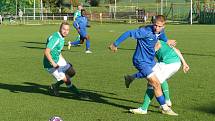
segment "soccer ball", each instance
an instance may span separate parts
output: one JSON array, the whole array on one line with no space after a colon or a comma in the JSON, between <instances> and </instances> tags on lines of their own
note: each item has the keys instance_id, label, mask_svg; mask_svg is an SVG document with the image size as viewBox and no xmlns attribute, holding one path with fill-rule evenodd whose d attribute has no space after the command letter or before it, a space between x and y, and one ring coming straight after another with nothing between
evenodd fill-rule
<instances>
[{"instance_id":1,"label":"soccer ball","mask_svg":"<svg viewBox=\"0 0 215 121\"><path fill-rule=\"evenodd\" d=\"M63 121L60 117L56 116L54 116L50 118L49 121Z\"/></svg>"}]
</instances>

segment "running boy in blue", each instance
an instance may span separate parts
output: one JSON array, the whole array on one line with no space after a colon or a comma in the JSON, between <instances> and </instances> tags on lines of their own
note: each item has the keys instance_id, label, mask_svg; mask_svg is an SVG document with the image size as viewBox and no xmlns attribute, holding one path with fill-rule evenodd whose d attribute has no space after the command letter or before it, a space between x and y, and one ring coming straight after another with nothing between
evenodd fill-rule
<instances>
[{"instance_id":1,"label":"running boy in blue","mask_svg":"<svg viewBox=\"0 0 215 121\"><path fill-rule=\"evenodd\" d=\"M74 18L73 16L74 21L75 21L77 17L81 16L81 11L83 8L83 6L82 5L78 5L78 7L76 11L74 13ZM72 45L72 42L70 40L68 43L68 47L69 51ZM80 35L78 35L75 40L76 41L80 41Z\"/></svg>"},{"instance_id":2,"label":"running boy in blue","mask_svg":"<svg viewBox=\"0 0 215 121\"><path fill-rule=\"evenodd\" d=\"M165 18L165 17L161 15L157 15L155 21L153 25L149 25L145 27L141 27L135 30L131 30L124 33L109 47L112 51L116 51L119 44L129 37L131 37L137 40L137 43L134 55L133 56L133 64L139 72L136 73L131 76L130 75L126 76L125 75L125 80L133 81L136 78L145 78L147 79L149 84L153 85L155 95L157 100L161 106L162 108L162 112L163 114L174 115L178 115L167 106L165 102L165 99L162 92L160 83L152 69L155 65L156 63L154 59L155 55L155 51L154 48L159 38L160 39L166 42L167 42L167 38L164 32ZM130 112L135 113L141 114L145 114L145 112L140 108L136 109L130 109Z\"/></svg>"},{"instance_id":3,"label":"running boy in blue","mask_svg":"<svg viewBox=\"0 0 215 121\"><path fill-rule=\"evenodd\" d=\"M88 23L88 20L86 16L85 17L86 13L85 9L82 9L81 12L81 16L76 18L76 19L73 24L73 25L79 34L80 36L80 40L72 42L71 44L74 45L82 44L84 41L85 39L86 41L86 49L85 53L92 53L90 50L90 42L89 38L91 37L87 34L87 27L90 27Z\"/></svg>"}]
</instances>

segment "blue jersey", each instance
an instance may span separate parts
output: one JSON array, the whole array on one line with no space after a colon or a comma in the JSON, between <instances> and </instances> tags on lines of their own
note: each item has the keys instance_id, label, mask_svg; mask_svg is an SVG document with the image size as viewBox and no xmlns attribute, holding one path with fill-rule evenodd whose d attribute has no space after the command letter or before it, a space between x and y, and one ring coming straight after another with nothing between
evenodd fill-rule
<instances>
[{"instance_id":1,"label":"blue jersey","mask_svg":"<svg viewBox=\"0 0 215 121\"><path fill-rule=\"evenodd\" d=\"M151 69L155 64L156 63L154 59L155 55L155 48L154 50L155 45L158 40L158 39L162 40L166 42L167 40L167 38L164 31L163 29L159 34L156 34L154 31L154 26L152 25L147 25L149 26L142 27L135 30L131 30L126 32L116 40L114 44L116 47L122 42L129 37L131 37L137 40L136 48L135 52L133 56L133 62L134 66L140 69L144 66L149 65Z\"/></svg>"},{"instance_id":2,"label":"blue jersey","mask_svg":"<svg viewBox=\"0 0 215 121\"><path fill-rule=\"evenodd\" d=\"M77 17L73 24L73 25L77 30L79 27L80 31L86 31L86 27L88 26L88 21L87 17L83 16L78 16L80 17Z\"/></svg>"}]
</instances>

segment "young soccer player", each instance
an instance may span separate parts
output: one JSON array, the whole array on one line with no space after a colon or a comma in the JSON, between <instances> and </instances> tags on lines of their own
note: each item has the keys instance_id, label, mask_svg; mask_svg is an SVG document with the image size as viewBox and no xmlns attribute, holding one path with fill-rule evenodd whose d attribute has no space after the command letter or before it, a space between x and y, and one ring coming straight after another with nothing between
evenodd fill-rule
<instances>
[{"instance_id":1,"label":"young soccer player","mask_svg":"<svg viewBox=\"0 0 215 121\"><path fill-rule=\"evenodd\" d=\"M81 16L76 18L76 19L73 24L73 25L79 34L80 36L80 40L72 42L71 45L76 45L81 44L85 41L83 40L86 40L86 49L85 53L92 53L90 50L90 37L87 33L87 27L90 27L88 23L88 20L86 16L85 17L86 13L85 9L82 9L81 12Z\"/></svg>"},{"instance_id":2,"label":"young soccer player","mask_svg":"<svg viewBox=\"0 0 215 121\"><path fill-rule=\"evenodd\" d=\"M82 5L78 5L78 7L76 11L74 13L74 19L73 17L74 21L75 21L77 17L80 17L81 15L81 11L83 8L83 6ZM70 40L68 43L68 47L69 51L72 45L72 42ZM78 35L75 40L76 41L80 41L80 35Z\"/></svg>"},{"instance_id":3,"label":"young soccer player","mask_svg":"<svg viewBox=\"0 0 215 121\"><path fill-rule=\"evenodd\" d=\"M189 68L189 67L182 55L180 51L174 47L171 47L164 42L162 41L158 41L155 47L156 53L156 57L158 61L158 62L153 69L157 77L161 84L162 90L165 97L165 101L168 106L171 107L172 105L169 94L169 87L167 81L170 77L178 71L182 62L184 74L185 73L188 72ZM144 101L141 107L137 109L133 109L133 112L135 113L137 112L138 114L138 110L141 110L147 114L147 110L151 101L154 96L154 94L153 87L149 84L148 84L146 92L145 91ZM131 82L125 82L127 88L128 88Z\"/></svg>"},{"instance_id":4,"label":"young soccer player","mask_svg":"<svg viewBox=\"0 0 215 121\"><path fill-rule=\"evenodd\" d=\"M69 28L70 30L69 23L65 22L62 22L61 26L60 24L60 28L59 32L56 32L51 35L47 40L46 47L44 52L44 56L43 63L44 67L57 81L56 83L51 85L50 88L53 93L55 96L59 96L59 94L58 89L61 84L65 83L69 90L74 93L77 94L81 93L79 91L74 84L71 83L71 78L75 75L75 71L72 66L72 64L68 63L64 58L61 53L62 50L64 46L64 37L66 37L69 33Z\"/></svg>"},{"instance_id":5,"label":"young soccer player","mask_svg":"<svg viewBox=\"0 0 215 121\"><path fill-rule=\"evenodd\" d=\"M146 78L148 82L149 83L153 86L154 92L157 100L161 106L162 108L162 112L163 114L172 115L179 115L170 109L165 102L165 99L162 92L161 88L160 83L152 69L155 65L156 63L154 59L155 55L155 51L154 48L159 38L160 39L166 42L167 42L167 38L164 32L165 18L163 15L159 15L157 16L156 16L154 24L143 27L141 27L135 30L131 30L124 33L112 44L108 47L113 51L117 51L117 48L119 44L129 37L131 37L137 40L137 43L135 51L133 57L133 65L137 68L138 72L130 76L130 75L125 77L125 80L133 80L136 78ZM138 110L139 114L146 113L142 110ZM176 43L173 41L169 41L169 43L174 44ZM131 109L129 110L132 112L137 110Z\"/></svg>"}]
</instances>

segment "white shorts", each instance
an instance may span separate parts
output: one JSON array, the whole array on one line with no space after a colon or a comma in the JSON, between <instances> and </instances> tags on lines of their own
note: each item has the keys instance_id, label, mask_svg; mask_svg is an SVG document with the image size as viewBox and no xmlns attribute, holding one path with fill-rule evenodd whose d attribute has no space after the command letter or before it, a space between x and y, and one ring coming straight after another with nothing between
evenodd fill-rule
<instances>
[{"instance_id":1,"label":"white shorts","mask_svg":"<svg viewBox=\"0 0 215 121\"><path fill-rule=\"evenodd\" d=\"M59 81L63 79L63 77L64 79L66 75L65 74L66 70L68 70L71 65L70 64L66 62L64 58L60 57L58 62L57 63L59 66L59 68L55 69L57 68L47 68L47 71L54 76L57 81Z\"/></svg>"},{"instance_id":2,"label":"white shorts","mask_svg":"<svg viewBox=\"0 0 215 121\"><path fill-rule=\"evenodd\" d=\"M160 63L156 63L156 64L153 68L152 70L154 71L156 76L160 82L161 84L166 80L168 79L180 69L181 63L181 62L172 63L170 64L166 64L162 62L158 62Z\"/></svg>"}]
</instances>

